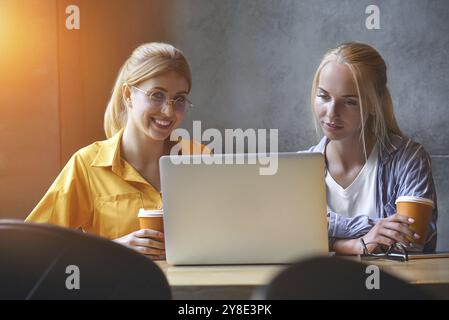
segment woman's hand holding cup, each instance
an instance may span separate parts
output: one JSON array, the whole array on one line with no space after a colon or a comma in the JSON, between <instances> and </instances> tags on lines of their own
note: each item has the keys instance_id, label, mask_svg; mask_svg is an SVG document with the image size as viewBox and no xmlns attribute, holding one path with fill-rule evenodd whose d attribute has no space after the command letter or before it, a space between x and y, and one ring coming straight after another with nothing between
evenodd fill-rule
<instances>
[{"instance_id":1,"label":"woman's hand holding cup","mask_svg":"<svg viewBox=\"0 0 449 320\"><path fill-rule=\"evenodd\" d=\"M165 255L164 234L159 231L151 229L141 229L114 240L116 242L121 244L142 254L149 256L150 259L155 260L165 260Z\"/></svg>"},{"instance_id":2,"label":"woman's hand holding cup","mask_svg":"<svg viewBox=\"0 0 449 320\"><path fill-rule=\"evenodd\" d=\"M165 260L165 245L164 241L163 212L162 210L150 210L140 209L138 215L141 229L114 240L114 241L126 246L140 253L148 256L154 260Z\"/></svg>"}]
</instances>

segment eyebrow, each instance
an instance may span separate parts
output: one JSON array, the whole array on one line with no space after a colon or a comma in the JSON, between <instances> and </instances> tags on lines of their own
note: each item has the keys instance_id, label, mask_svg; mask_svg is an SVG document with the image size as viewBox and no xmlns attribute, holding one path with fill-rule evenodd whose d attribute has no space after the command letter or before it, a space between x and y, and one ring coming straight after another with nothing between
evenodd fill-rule
<instances>
[{"instance_id":1,"label":"eyebrow","mask_svg":"<svg viewBox=\"0 0 449 320\"><path fill-rule=\"evenodd\" d=\"M165 92L168 93L168 92L165 88L159 87L154 87L150 89L150 91L153 90L157 89ZM177 94L188 94L188 92L186 91L181 91L179 92L175 93Z\"/></svg>"},{"instance_id":2,"label":"eyebrow","mask_svg":"<svg viewBox=\"0 0 449 320\"><path fill-rule=\"evenodd\" d=\"M351 97L359 99L357 98L359 98L358 95L350 94L348 94L346 95L341 96L347 98ZM326 93L327 93L329 92L324 89L320 87L318 87L318 89Z\"/></svg>"}]
</instances>

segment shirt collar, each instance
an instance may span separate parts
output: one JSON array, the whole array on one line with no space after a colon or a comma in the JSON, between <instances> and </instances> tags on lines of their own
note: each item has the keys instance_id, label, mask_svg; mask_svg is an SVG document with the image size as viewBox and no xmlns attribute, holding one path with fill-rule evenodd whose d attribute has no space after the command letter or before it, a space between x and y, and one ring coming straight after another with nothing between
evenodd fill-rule
<instances>
[{"instance_id":1,"label":"shirt collar","mask_svg":"<svg viewBox=\"0 0 449 320\"><path fill-rule=\"evenodd\" d=\"M117 169L120 165L120 146L121 140L123 133L123 129L122 129L110 138L102 142L101 141L101 146L96 156L92 162L90 166L101 167L112 167L114 172L114 168Z\"/></svg>"},{"instance_id":2,"label":"shirt collar","mask_svg":"<svg viewBox=\"0 0 449 320\"><path fill-rule=\"evenodd\" d=\"M324 154L325 148L329 140L326 136L324 136L317 145L313 148L313 152L319 152L323 154Z\"/></svg>"},{"instance_id":3,"label":"shirt collar","mask_svg":"<svg viewBox=\"0 0 449 320\"><path fill-rule=\"evenodd\" d=\"M102 142L99 150L94 160L92 161L91 166L98 167L110 167L113 172L127 181L130 181L142 183L149 185L149 184L131 165L121 158L120 152L121 148L121 143L124 129L122 129L110 138Z\"/></svg>"},{"instance_id":4,"label":"shirt collar","mask_svg":"<svg viewBox=\"0 0 449 320\"><path fill-rule=\"evenodd\" d=\"M384 164L390 160L392 156L396 153L401 146L405 143L406 139L398 135L392 134L387 140L385 144L379 143L379 154L382 164ZM319 152L324 154L325 148L329 140L325 135L313 149L313 152Z\"/></svg>"}]
</instances>

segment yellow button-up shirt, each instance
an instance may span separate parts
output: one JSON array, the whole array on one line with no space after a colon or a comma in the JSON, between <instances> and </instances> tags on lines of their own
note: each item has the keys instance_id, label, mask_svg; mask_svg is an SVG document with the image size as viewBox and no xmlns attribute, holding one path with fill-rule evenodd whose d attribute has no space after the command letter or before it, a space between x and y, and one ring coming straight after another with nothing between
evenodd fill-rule
<instances>
[{"instance_id":1,"label":"yellow button-up shirt","mask_svg":"<svg viewBox=\"0 0 449 320\"><path fill-rule=\"evenodd\" d=\"M120 155L120 148L123 129L108 140L96 142L78 151L73 155L44 196L25 221L43 223L48 223L73 228L81 228L86 232L94 234L110 239L114 239L130 233L139 229L137 214L140 208L151 209L162 209L162 195L150 184L126 161ZM194 144L200 144L190 141L182 141L184 150L203 150L204 146L200 145L199 149L193 148ZM190 145L185 147L185 143Z\"/></svg>"}]
</instances>

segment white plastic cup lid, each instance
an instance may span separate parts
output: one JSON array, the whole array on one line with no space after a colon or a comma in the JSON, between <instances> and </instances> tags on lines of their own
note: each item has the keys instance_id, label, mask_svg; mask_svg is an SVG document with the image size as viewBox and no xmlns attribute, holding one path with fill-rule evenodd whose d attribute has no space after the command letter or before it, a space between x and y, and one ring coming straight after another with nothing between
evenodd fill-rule
<instances>
[{"instance_id":1,"label":"white plastic cup lid","mask_svg":"<svg viewBox=\"0 0 449 320\"><path fill-rule=\"evenodd\" d=\"M434 202L430 199L420 197L412 196L401 196L399 197L398 197L395 203L397 204L399 202L414 202L429 205L433 207L434 207Z\"/></svg>"},{"instance_id":2,"label":"white plastic cup lid","mask_svg":"<svg viewBox=\"0 0 449 320\"><path fill-rule=\"evenodd\" d=\"M162 217L163 215L163 211L162 209L150 210L146 210L142 208L141 208L138 213L138 217Z\"/></svg>"}]
</instances>

